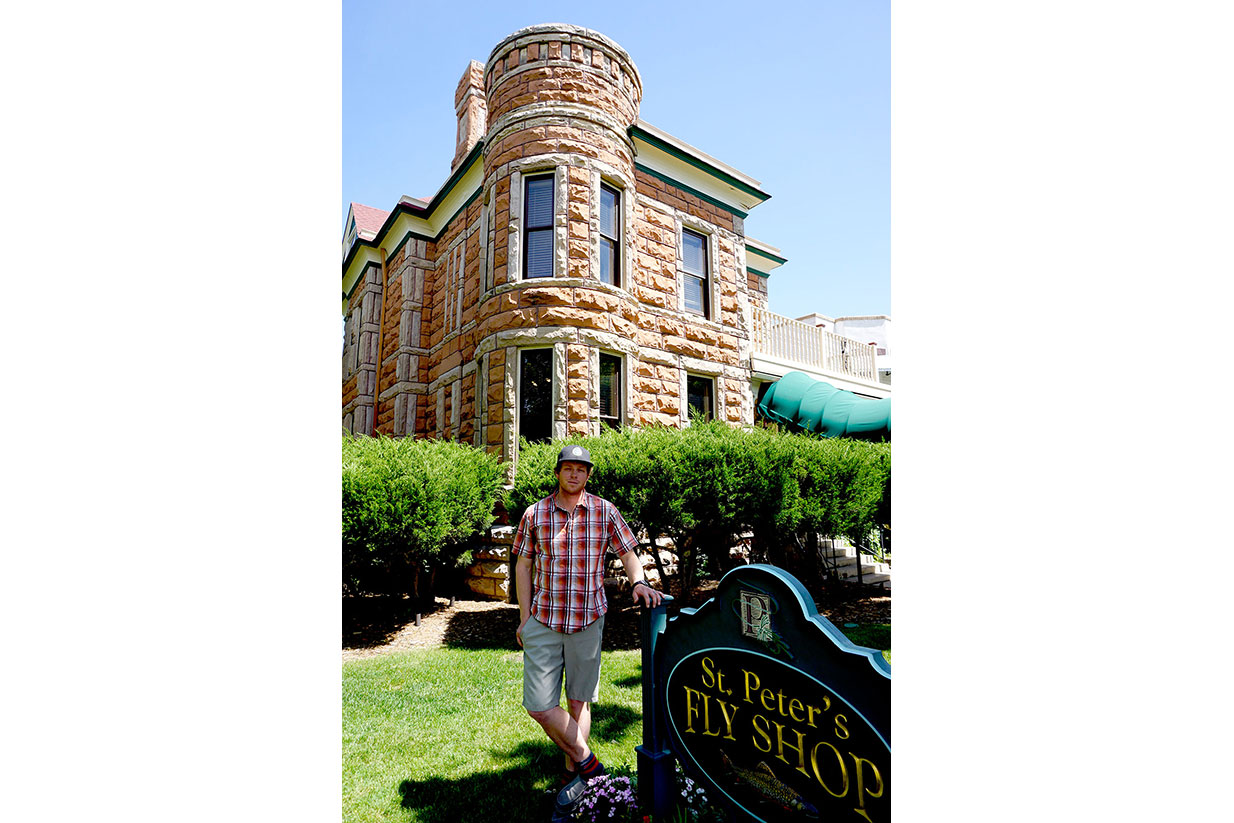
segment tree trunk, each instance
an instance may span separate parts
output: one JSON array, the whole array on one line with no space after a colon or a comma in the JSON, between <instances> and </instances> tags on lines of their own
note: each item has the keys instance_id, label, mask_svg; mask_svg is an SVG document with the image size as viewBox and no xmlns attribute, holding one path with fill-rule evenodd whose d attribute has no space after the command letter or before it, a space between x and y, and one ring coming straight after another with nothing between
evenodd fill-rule
<instances>
[{"instance_id":1,"label":"tree trunk","mask_svg":"<svg viewBox=\"0 0 1234 823\"><path fill-rule=\"evenodd\" d=\"M412 589L411 594L413 607L415 616L414 623L416 627L421 627L422 611L422 602L420 594L421 582L422 574L418 563L412 566Z\"/></svg>"},{"instance_id":2,"label":"tree trunk","mask_svg":"<svg viewBox=\"0 0 1234 823\"><path fill-rule=\"evenodd\" d=\"M649 535L651 540L651 550L653 558L661 583L661 589L667 592L668 579L665 571L663 567L657 542L657 535Z\"/></svg>"}]
</instances>

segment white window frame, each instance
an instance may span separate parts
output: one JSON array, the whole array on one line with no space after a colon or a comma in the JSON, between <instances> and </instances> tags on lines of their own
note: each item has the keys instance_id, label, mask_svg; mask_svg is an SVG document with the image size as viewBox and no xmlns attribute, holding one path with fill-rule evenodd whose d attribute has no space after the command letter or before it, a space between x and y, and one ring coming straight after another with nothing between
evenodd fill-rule
<instances>
[{"instance_id":1,"label":"white window frame","mask_svg":"<svg viewBox=\"0 0 1234 823\"><path fill-rule=\"evenodd\" d=\"M615 282L608 284L624 290L628 277L626 254L626 224L625 215L627 198L625 188L601 176L597 189L596 208L597 219L595 228L597 240L596 249L596 279L600 280L600 265L606 236L600 231L603 202L603 192L606 188L617 196L617 208L614 264L616 268Z\"/></svg>"},{"instance_id":2,"label":"white window frame","mask_svg":"<svg viewBox=\"0 0 1234 823\"><path fill-rule=\"evenodd\" d=\"M542 173L531 173L523 175L522 182L523 212L521 234L522 232L522 252L520 263L523 273L522 279L550 279L554 277L556 240L556 211L555 204L559 185L554 172L549 171ZM548 225L533 228L529 226L526 210L527 187L534 181L548 179L552 184L550 212L550 219ZM550 240L550 265L548 274L533 276L529 274L528 256L530 231L547 232Z\"/></svg>"},{"instance_id":3,"label":"white window frame","mask_svg":"<svg viewBox=\"0 0 1234 823\"><path fill-rule=\"evenodd\" d=\"M544 158L531 158L510 173L510 188L509 225L507 231L507 282L519 282L529 280L545 280L563 276L566 264L564 252L568 248L565 221L568 180L565 166L545 164ZM525 241L526 235L525 182L528 177L552 176L554 186L552 234L552 274L546 277L527 278L525 270Z\"/></svg>"},{"instance_id":4,"label":"white window frame","mask_svg":"<svg viewBox=\"0 0 1234 823\"><path fill-rule=\"evenodd\" d=\"M719 389L716 375L686 371L682 381L682 420L685 425L689 425L690 421L689 382L691 378L705 380L710 386L710 403L709 420L719 420L717 394Z\"/></svg>"},{"instance_id":5,"label":"white window frame","mask_svg":"<svg viewBox=\"0 0 1234 823\"><path fill-rule=\"evenodd\" d=\"M600 432L607 420L600 415L600 385L601 375L600 364L603 358L610 357L617 361L618 394L615 405L616 430L622 430L627 425L626 416L626 411L628 392L626 367L627 359L622 353L600 350L597 357L596 386L596 398L597 418Z\"/></svg>"},{"instance_id":6,"label":"white window frame","mask_svg":"<svg viewBox=\"0 0 1234 823\"><path fill-rule=\"evenodd\" d=\"M677 226L677 263L678 311L692 317L700 317L711 322L717 315L717 304L715 262L717 258L717 241L714 229L701 222L679 213L676 220ZM685 277L698 277L694 273L686 271L684 249L686 231L703 237L707 269L703 287L704 297L704 310L702 314L686 307Z\"/></svg>"}]
</instances>

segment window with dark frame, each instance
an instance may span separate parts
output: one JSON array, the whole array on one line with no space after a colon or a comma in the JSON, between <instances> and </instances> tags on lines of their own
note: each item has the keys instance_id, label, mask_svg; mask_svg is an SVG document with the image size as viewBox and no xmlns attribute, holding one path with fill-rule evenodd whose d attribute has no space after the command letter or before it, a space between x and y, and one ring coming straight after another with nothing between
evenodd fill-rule
<instances>
[{"instance_id":1,"label":"window with dark frame","mask_svg":"<svg viewBox=\"0 0 1234 823\"><path fill-rule=\"evenodd\" d=\"M683 257L685 310L706 317L709 311L707 241L705 235L683 228Z\"/></svg>"},{"instance_id":2,"label":"window with dark frame","mask_svg":"<svg viewBox=\"0 0 1234 823\"><path fill-rule=\"evenodd\" d=\"M602 425L617 429L621 428L622 393L621 378L621 357L601 353L599 357L599 387L600 391L599 418Z\"/></svg>"},{"instance_id":3,"label":"window with dark frame","mask_svg":"<svg viewBox=\"0 0 1234 823\"><path fill-rule=\"evenodd\" d=\"M552 277L553 273L553 218L554 178L552 174L533 177L528 177L525 181L524 204L524 278Z\"/></svg>"},{"instance_id":4,"label":"window with dark frame","mask_svg":"<svg viewBox=\"0 0 1234 823\"><path fill-rule=\"evenodd\" d=\"M713 406L713 379L692 375L687 375L687 403L691 416L698 415L709 421L714 419Z\"/></svg>"},{"instance_id":5,"label":"window with dark frame","mask_svg":"<svg viewBox=\"0 0 1234 823\"><path fill-rule=\"evenodd\" d=\"M520 351L519 398L519 434L530 442L546 442L551 439L552 381L553 350L549 348Z\"/></svg>"},{"instance_id":6,"label":"window with dark frame","mask_svg":"<svg viewBox=\"0 0 1234 823\"><path fill-rule=\"evenodd\" d=\"M600 194L600 243L599 278L601 282L620 287L620 195L618 191L606 185L601 185Z\"/></svg>"}]
</instances>

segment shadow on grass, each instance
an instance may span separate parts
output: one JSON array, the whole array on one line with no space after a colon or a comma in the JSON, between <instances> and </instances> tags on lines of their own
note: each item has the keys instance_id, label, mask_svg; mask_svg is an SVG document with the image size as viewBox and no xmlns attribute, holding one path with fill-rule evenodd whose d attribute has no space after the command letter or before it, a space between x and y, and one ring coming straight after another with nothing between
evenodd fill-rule
<instances>
[{"instance_id":1,"label":"shadow on grass","mask_svg":"<svg viewBox=\"0 0 1234 823\"><path fill-rule=\"evenodd\" d=\"M620 680L614 681L614 685L625 688L631 688L640 686L642 682L641 665L639 665L640 673L626 677Z\"/></svg>"},{"instance_id":2,"label":"shadow on grass","mask_svg":"<svg viewBox=\"0 0 1234 823\"><path fill-rule=\"evenodd\" d=\"M562 765L560 751L546 738L543 742L525 742L499 756L508 766L501 771L475 774L457 779L434 777L423 780L403 780L398 786L402 808L415 811L417 821L424 823L484 823L498 821L549 820L553 810L555 775Z\"/></svg>"},{"instance_id":3,"label":"shadow on grass","mask_svg":"<svg viewBox=\"0 0 1234 823\"><path fill-rule=\"evenodd\" d=\"M402 808L414 811L416 820L422 823L486 823L492 821L517 821L548 820L552 814L558 774L563 764L560 750L549 739L522 742L512 749L492 753L507 766L500 771L475 774L455 779L433 777L423 780L402 780L398 787ZM641 715L627 707L599 704L593 707L591 738L612 742L623 736L630 726L641 721Z\"/></svg>"},{"instance_id":4,"label":"shadow on grass","mask_svg":"<svg viewBox=\"0 0 1234 823\"><path fill-rule=\"evenodd\" d=\"M416 619L417 605L410 597L403 595L376 595L366 596L344 597L342 601L342 637L344 649L363 649L386 644L401 630ZM447 599L437 598L431 603L425 602L418 608L423 617L447 607L449 603Z\"/></svg>"},{"instance_id":5,"label":"shadow on grass","mask_svg":"<svg viewBox=\"0 0 1234 823\"><path fill-rule=\"evenodd\" d=\"M641 722L642 718L641 714L625 706L612 705L601 702L592 706L592 715L591 738L608 742L612 742L621 738L630 727Z\"/></svg>"}]
</instances>

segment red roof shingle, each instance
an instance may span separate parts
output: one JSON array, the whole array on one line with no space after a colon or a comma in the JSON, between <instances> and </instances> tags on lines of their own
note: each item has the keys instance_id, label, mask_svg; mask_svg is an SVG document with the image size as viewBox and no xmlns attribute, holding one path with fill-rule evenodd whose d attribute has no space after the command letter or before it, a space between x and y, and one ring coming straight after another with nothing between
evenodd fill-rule
<instances>
[{"instance_id":1,"label":"red roof shingle","mask_svg":"<svg viewBox=\"0 0 1234 823\"><path fill-rule=\"evenodd\" d=\"M351 207L356 224L358 233L371 237L378 232L391 212L352 202Z\"/></svg>"}]
</instances>

